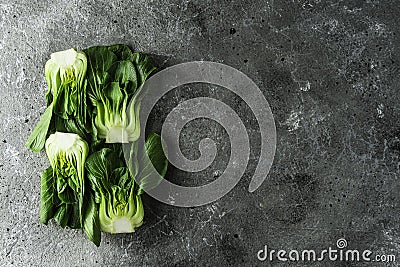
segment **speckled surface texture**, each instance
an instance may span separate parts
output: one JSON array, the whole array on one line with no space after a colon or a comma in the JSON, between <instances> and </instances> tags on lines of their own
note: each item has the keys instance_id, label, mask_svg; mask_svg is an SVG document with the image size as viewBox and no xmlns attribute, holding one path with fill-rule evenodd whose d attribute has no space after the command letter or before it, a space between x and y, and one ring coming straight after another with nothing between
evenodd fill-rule
<instances>
[{"instance_id":1,"label":"speckled surface texture","mask_svg":"<svg viewBox=\"0 0 400 267\"><path fill-rule=\"evenodd\" d=\"M258 262L257 253L265 244L274 249L322 249L335 245L338 238L346 238L351 249L369 249L375 253L396 255L400 259L399 170L400 142L400 124L399 25L400 5L398 1L331 1L313 0L271 1L155 1L151 0L125 1L83 1L71 0L37 1L0 0L0 120L1 124L0 161L0 266L269 266L268 262ZM271 106L277 127L277 149L274 163L266 181L255 193L248 193L247 188L256 165L260 142L257 123L248 106L226 89L204 85L182 86L165 96L155 109L149 127L158 131L168 111L182 101L198 96L212 96L229 104L242 118L250 136L251 157L245 176L229 194L212 204L197 208L179 208L165 205L144 196L145 216L144 225L133 235L103 235L101 245L98 249L80 231L60 229L53 221L47 227L39 223L40 173L48 164L45 154L29 152L23 144L45 108L44 95L46 89L43 67L51 52L74 47L81 49L92 45L124 43L138 50L151 54L160 69L177 63L195 60L208 60L224 63L241 70L257 83ZM196 120L188 125L181 134L182 150L186 156L193 159L199 156L198 141L207 136L215 140L219 149L217 161L204 172L189 174L170 168L167 179L183 185L201 185L213 180L226 166L229 153L229 140L223 128L206 120ZM316 263L312 266L398 266L397 263L347 263L337 262ZM312 264L299 262L290 266L308 266Z\"/></svg>"}]
</instances>

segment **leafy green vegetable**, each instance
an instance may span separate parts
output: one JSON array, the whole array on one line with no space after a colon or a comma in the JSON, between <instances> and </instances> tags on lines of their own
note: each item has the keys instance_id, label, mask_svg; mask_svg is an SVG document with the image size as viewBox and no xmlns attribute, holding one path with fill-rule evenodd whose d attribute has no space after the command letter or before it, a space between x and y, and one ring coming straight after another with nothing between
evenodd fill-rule
<instances>
[{"instance_id":1,"label":"leafy green vegetable","mask_svg":"<svg viewBox=\"0 0 400 267\"><path fill-rule=\"evenodd\" d=\"M51 58L46 62L45 69L46 79L48 86L46 97L48 104L54 103L54 112L61 117L67 120L71 115L79 118L79 120L83 125L85 122L85 112L84 101L86 96L85 93L84 79L87 68L87 59L85 54L80 51L78 52L73 49L70 49L58 52L51 54Z\"/></svg>"},{"instance_id":2,"label":"leafy green vegetable","mask_svg":"<svg viewBox=\"0 0 400 267\"><path fill-rule=\"evenodd\" d=\"M147 152L148 157L147 158L142 150L140 154L141 156L138 162L139 170L138 178L140 187L138 193L139 195L156 187L161 181L160 176L164 177L167 171L168 161L163 151L162 142L161 137L157 134L152 131L147 138L145 144L145 148ZM156 173L154 172L154 168L158 172Z\"/></svg>"},{"instance_id":3,"label":"leafy green vegetable","mask_svg":"<svg viewBox=\"0 0 400 267\"><path fill-rule=\"evenodd\" d=\"M163 152L160 136L152 132L146 140L145 146L148 156L149 162L144 156L138 161L134 161L135 168L133 170L121 163L121 156L117 149L104 148L90 155L86 162L87 176L90 182L92 188L95 193L95 200L99 205L99 220L102 231L112 233L134 232L142 223L144 211L140 195L146 190L156 187L161 180L152 180L153 170L150 166L151 162L155 162L155 167L157 172L164 176L167 168L167 160ZM137 147L133 144L131 149L132 155L131 160L136 160ZM135 181L133 175L138 175L138 180L140 180L140 187L136 189ZM140 162L147 164L141 167ZM135 166L139 162L139 167Z\"/></svg>"},{"instance_id":4,"label":"leafy green vegetable","mask_svg":"<svg viewBox=\"0 0 400 267\"><path fill-rule=\"evenodd\" d=\"M82 52L78 52L73 49L52 53L50 58L47 62L45 68L46 80L48 85L48 89L46 95L47 107L38 124L29 137L25 146L35 152L41 151L45 145L45 141L50 129L50 125L54 114L65 120L73 118L81 128L87 128L86 123L87 118L86 101L86 82L85 78L87 66L87 62L86 55Z\"/></svg>"},{"instance_id":5,"label":"leafy green vegetable","mask_svg":"<svg viewBox=\"0 0 400 267\"><path fill-rule=\"evenodd\" d=\"M140 92L139 88L154 69L150 61L149 57L140 53L133 53L126 45L115 45L110 47L98 46L89 48L83 51L88 55L88 72L87 76L88 84L88 93L94 107L94 123L98 138L105 139L107 143L123 143L134 142L139 138L140 132L140 124L139 117L140 102L139 100Z\"/></svg>"},{"instance_id":6,"label":"leafy green vegetable","mask_svg":"<svg viewBox=\"0 0 400 267\"><path fill-rule=\"evenodd\" d=\"M51 103L46 109L44 113L40 119L37 125L29 137L25 145L27 147L33 151L38 152L42 150L45 144L46 137L49 129L50 124L53 111L53 103Z\"/></svg>"},{"instance_id":7,"label":"leafy green vegetable","mask_svg":"<svg viewBox=\"0 0 400 267\"><path fill-rule=\"evenodd\" d=\"M56 196L56 191L54 187L55 183L55 180L53 175L53 171L52 167L48 167L45 171L43 171L41 182L41 191L40 214L40 221L44 224L48 223L49 219L53 218L58 201L59 202Z\"/></svg>"},{"instance_id":8,"label":"leafy green vegetable","mask_svg":"<svg viewBox=\"0 0 400 267\"><path fill-rule=\"evenodd\" d=\"M86 194L85 197L84 202L85 200L84 214L83 229L86 234L89 238L96 246L100 245L101 238L101 234L100 230L101 230L99 222L98 211L93 194Z\"/></svg>"},{"instance_id":9,"label":"leafy green vegetable","mask_svg":"<svg viewBox=\"0 0 400 267\"><path fill-rule=\"evenodd\" d=\"M72 133L65 133L57 132L50 135L46 142L46 152L50 162L53 173L51 178L49 168L44 174L42 180L46 182L42 186L43 209L41 213L43 214L43 222L47 222L51 213L50 204L47 203L52 199L58 204L58 208L54 215L57 222L63 227L67 226L69 221L72 228L79 228L82 224L83 207L84 185L84 166L86 158L88 154L88 145L80 136ZM73 219L69 218L78 216L79 220ZM57 202L53 199L57 198Z\"/></svg>"},{"instance_id":10,"label":"leafy green vegetable","mask_svg":"<svg viewBox=\"0 0 400 267\"><path fill-rule=\"evenodd\" d=\"M134 232L142 223L144 212L140 196L136 195L135 190L135 185L133 177L131 176L127 167L120 167L123 165L116 159L119 159L118 154L110 148L104 148L89 156L86 165L89 180L92 188L96 195L95 199L99 206L99 219L101 230L105 232L114 233L121 233Z\"/></svg>"}]
</instances>

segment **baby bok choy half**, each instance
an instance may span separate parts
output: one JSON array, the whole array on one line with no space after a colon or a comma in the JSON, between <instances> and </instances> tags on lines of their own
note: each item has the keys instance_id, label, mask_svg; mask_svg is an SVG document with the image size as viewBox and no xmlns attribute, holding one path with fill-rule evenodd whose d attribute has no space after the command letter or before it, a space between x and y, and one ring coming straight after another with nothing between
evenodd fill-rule
<instances>
[{"instance_id":1,"label":"baby bok choy half","mask_svg":"<svg viewBox=\"0 0 400 267\"><path fill-rule=\"evenodd\" d=\"M114 233L128 233L133 232L142 224L144 216L144 209L142 204L141 195L145 190L149 190L158 184L154 184L150 185L147 181L151 174L151 169L146 165L153 163L139 164L144 163L138 155L138 150L135 143L131 145L131 158L134 162L133 169L129 169L125 164L121 164L121 145L115 145L108 148L104 148L90 155L87 160L86 165L88 179L91 187L94 192L94 196L95 201L99 206L98 210L100 227L103 232ZM168 162L162 150L161 139L159 135L152 132L146 140L145 147L150 161L154 162L155 169L161 176L165 175ZM134 175L140 180L140 185L136 184Z\"/></svg>"},{"instance_id":2,"label":"baby bok choy half","mask_svg":"<svg viewBox=\"0 0 400 267\"><path fill-rule=\"evenodd\" d=\"M48 220L54 217L60 226L64 227L68 225L72 228L81 228L82 222L85 173L84 166L86 158L88 154L88 145L78 134L57 132L50 135L46 142L46 151L51 166L43 172L42 178L41 199L40 218L42 223L47 224Z\"/></svg>"},{"instance_id":3,"label":"baby bok choy half","mask_svg":"<svg viewBox=\"0 0 400 267\"><path fill-rule=\"evenodd\" d=\"M123 233L134 232L137 227L141 226L144 216L144 212L142 202L140 196L136 194L137 191L134 180L127 167L123 166L116 152L109 148L104 148L92 154L88 159L86 165L88 172L88 178L92 188L95 193L95 200L99 205L99 219L101 230L105 232L114 233Z\"/></svg>"},{"instance_id":4,"label":"baby bok choy half","mask_svg":"<svg viewBox=\"0 0 400 267\"><path fill-rule=\"evenodd\" d=\"M46 96L47 107L39 122L27 140L26 145L29 149L35 152L40 152L43 148L48 134L52 128L58 128L58 130L65 130L69 132L82 133L87 129L86 120L87 120L86 99L86 82L85 78L87 67L87 59L85 54L81 51L77 51L73 49L52 53L50 58L45 65L45 72L48 88Z\"/></svg>"},{"instance_id":5,"label":"baby bok choy half","mask_svg":"<svg viewBox=\"0 0 400 267\"><path fill-rule=\"evenodd\" d=\"M97 131L97 137L100 139L105 139L106 143L126 143L135 141L139 138L140 132L139 112L140 106L140 94L139 89L151 72L155 69L148 56L138 52L134 53L126 45L114 45L112 46L96 46L84 50L88 57L88 72L87 76L88 84L88 93L94 107L94 124Z\"/></svg>"}]
</instances>

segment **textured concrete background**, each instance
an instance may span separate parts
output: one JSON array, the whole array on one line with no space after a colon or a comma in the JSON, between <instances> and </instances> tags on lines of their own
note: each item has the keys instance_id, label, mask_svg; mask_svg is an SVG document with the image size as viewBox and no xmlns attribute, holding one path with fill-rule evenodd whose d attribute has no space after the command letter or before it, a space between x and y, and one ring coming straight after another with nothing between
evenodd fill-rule
<instances>
[{"instance_id":1,"label":"textured concrete background","mask_svg":"<svg viewBox=\"0 0 400 267\"><path fill-rule=\"evenodd\" d=\"M313 0L269 1L156 1L150 0L126 1L62 0L10 1L0 0L0 7L0 113L1 130L0 151L0 266L245 266L268 265L257 260L256 253L265 245L275 249L323 249L335 245L337 238L346 238L351 249L368 249L381 254L395 254L400 260L399 209L400 192L399 173L400 140L399 101L399 19L400 7L399 1L331 1ZM253 195L246 191L255 167L260 143L256 121L247 105L226 89L203 85L184 86L166 95L156 108L150 128L160 130L161 119L178 103L196 96L213 96L233 107L243 120L250 136L252 152L246 175L228 195L213 204L198 208L178 208L161 204L148 197L144 198L146 216L144 224L134 235L103 235L101 245L98 249L79 231L62 229L52 222L47 227L39 223L40 173L48 164L44 153L34 154L24 148L24 143L45 108L44 95L46 89L43 67L51 52L74 47L81 49L92 45L123 43L152 55L160 68L192 60L209 60L224 63L241 70L256 82L269 102L275 117L278 139L276 157L271 171L263 185ZM189 158L196 159L198 141L207 136L215 140L219 147L218 160L207 170L191 175L171 168L167 179L183 185L199 185L214 180L227 164L229 153L229 141L225 131L215 123L197 119L187 126L181 137L183 151ZM378 266L374 264L327 263L314 266Z\"/></svg>"}]
</instances>

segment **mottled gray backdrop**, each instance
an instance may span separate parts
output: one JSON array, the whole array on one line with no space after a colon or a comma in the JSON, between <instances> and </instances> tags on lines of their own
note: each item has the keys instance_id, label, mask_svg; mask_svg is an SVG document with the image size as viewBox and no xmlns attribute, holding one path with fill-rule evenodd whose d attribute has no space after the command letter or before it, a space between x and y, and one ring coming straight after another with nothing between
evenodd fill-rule
<instances>
[{"instance_id":1,"label":"mottled gray backdrop","mask_svg":"<svg viewBox=\"0 0 400 267\"><path fill-rule=\"evenodd\" d=\"M367 249L383 254L395 254L400 262L399 165L400 147L399 2L394 0L342 1L305 0L271 1L155 1L151 0L125 1L64 0L44 1L0 0L0 117L1 129L0 152L0 266L268 266L268 262L258 262L256 254L265 244L274 249L322 249L335 245L337 239L346 238L349 248ZM178 63L196 60L206 60L224 63L242 71L258 85L271 106L277 127L277 149L274 163L266 181L254 194L246 191L257 162L260 140L257 123L248 106L232 93L222 88L200 84L181 87L166 95L153 110L149 128L159 131L168 112L180 102L198 96L209 96L223 101L235 110L243 120L250 138L251 158L244 177L230 193L213 204L197 208L178 208L163 204L144 196L145 218L143 226L134 234L113 235L103 234L100 248L95 247L80 231L62 229L52 222L47 226L39 224L40 172L49 165L44 153L32 154L23 145L45 108L44 94L46 87L43 69L50 53L74 47L81 49L89 46L124 43L135 49L152 55L159 69ZM208 136L218 143L217 160L206 170L199 173L187 173L170 168L167 178L178 184L190 186L205 184L217 178L225 168L229 157L229 141L225 130L213 121L199 119L188 124L181 136L181 146L184 154L192 160L199 156L198 141ZM393 264L324 262L314 266L398 266ZM310 266L300 262L297 266Z\"/></svg>"}]
</instances>

